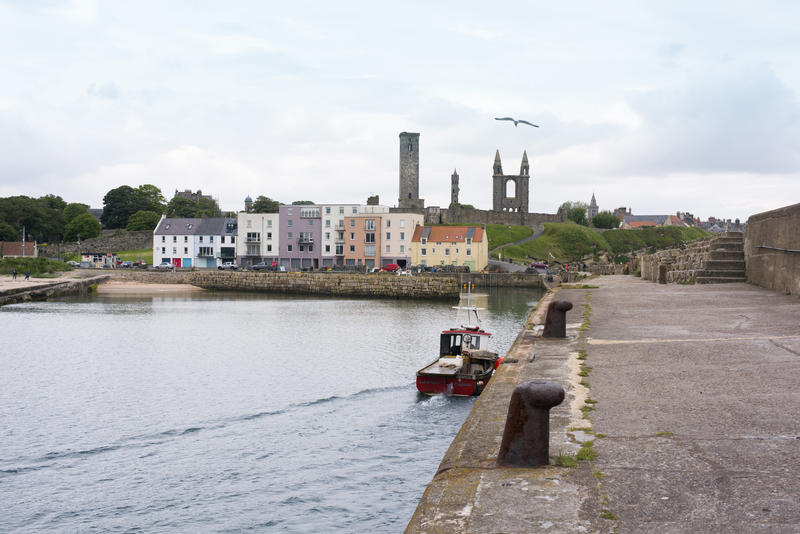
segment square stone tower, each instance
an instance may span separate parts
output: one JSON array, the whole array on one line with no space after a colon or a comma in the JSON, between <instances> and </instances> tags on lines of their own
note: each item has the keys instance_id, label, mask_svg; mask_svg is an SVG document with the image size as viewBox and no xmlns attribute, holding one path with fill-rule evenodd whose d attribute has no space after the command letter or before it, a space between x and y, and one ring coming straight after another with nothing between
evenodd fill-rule
<instances>
[{"instance_id":1,"label":"square stone tower","mask_svg":"<svg viewBox=\"0 0 800 534\"><path fill-rule=\"evenodd\" d=\"M419 198L419 133L403 132L399 134L399 198L398 205L401 208L412 209L424 209L424 200Z\"/></svg>"}]
</instances>

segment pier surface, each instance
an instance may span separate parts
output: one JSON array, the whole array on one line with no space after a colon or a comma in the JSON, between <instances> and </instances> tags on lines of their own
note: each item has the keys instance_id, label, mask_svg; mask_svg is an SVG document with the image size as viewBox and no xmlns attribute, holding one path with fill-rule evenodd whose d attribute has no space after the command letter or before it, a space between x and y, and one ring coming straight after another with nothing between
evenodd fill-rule
<instances>
[{"instance_id":1,"label":"pier surface","mask_svg":"<svg viewBox=\"0 0 800 534\"><path fill-rule=\"evenodd\" d=\"M557 298L573 301L567 340L542 340L526 328L506 358L518 361L502 366L454 440L407 527L407 532L523 532L800 533L800 299L745 284L688 286L652 284L631 276L608 276L588 281L597 288L559 290ZM597 458L578 462L578 467L497 468L495 464L511 392L517 383L536 378L555 379L565 386L568 398L551 412L550 455L569 455L590 440ZM587 376L578 376L581 363Z\"/></svg>"}]
</instances>

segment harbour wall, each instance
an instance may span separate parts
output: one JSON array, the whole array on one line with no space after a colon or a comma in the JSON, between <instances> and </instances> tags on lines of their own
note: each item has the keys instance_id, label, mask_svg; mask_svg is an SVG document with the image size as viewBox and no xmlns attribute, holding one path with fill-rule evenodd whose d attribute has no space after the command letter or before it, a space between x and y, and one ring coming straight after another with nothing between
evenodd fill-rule
<instances>
[{"instance_id":1,"label":"harbour wall","mask_svg":"<svg viewBox=\"0 0 800 534\"><path fill-rule=\"evenodd\" d=\"M545 288L543 277L537 274L518 272L512 273L423 273L419 275L414 275L424 278L452 278L461 286L467 283L471 283L477 288L508 287L533 288Z\"/></svg>"},{"instance_id":2,"label":"harbour wall","mask_svg":"<svg viewBox=\"0 0 800 534\"><path fill-rule=\"evenodd\" d=\"M206 289L219 290L345 296L392 298L457 298L461 289L456 278L451 277L404 276L388 274L373 274L296 272L278 273L271 272L207 271L150 272L142 271L118 271L113 275L117 278L149 283L189 284Z\"/></svg>"},{"instance_id":3,"label":"harbour wall","mask_svg":"<svg viewBox=\"0 0 800 534\"><path fill-rule=\"evenodd\" d=\"M0 306L30 301L43 300L53 297L75 294L79 294L88 292L91 286L108 281L110 275L106 274L82 279L75 279L19 288L8 289L0 291Z\"/></svg>"},{"instance_id":4,"label":"harbour wall","mask_svg":"<svg viewBox=\"0 0 800 534\"><path fill-rule=\"evenodd\" d=\"M744 240L744 247L747 278L749 282L763 287L800 297L800 203L785 207L751 216L748 220Z\"/></svg>"}]
</instances>

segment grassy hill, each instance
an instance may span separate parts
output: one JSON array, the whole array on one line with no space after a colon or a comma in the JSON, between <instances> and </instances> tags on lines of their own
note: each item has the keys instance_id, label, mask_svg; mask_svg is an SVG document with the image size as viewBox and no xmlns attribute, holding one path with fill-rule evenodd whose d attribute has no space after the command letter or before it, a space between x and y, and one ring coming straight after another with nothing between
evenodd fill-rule
<instances>
[{"instance_id":1,"label":"grassy hill","mask_svg":"<svg viewBox=\"0 0 800 534\"><path fill-rule=\"evenodd\" d=\"M657 227L632 230L612 230L602 233L596 232L587 227L568 222L566 223L544 223L544 234L538 238L519 245L506 247L500 251L504 260L509 257L525 262L535 259L542 260L552 260L551 255L561 262L577 261L587 256L606 254L624 261L624 255L643 248L654 249L676 248L689 241L710 235L709 233L697 228L665 227ZM500 235L494 239L502 244L504 238L506 244L522 238L512 239L508 238L512 233L506 225L487 225L489 241L493 243L493 234L502 230ZM501 226L502 229L491 228L494 226ZM492 256L498 257L498 252Z\"/></svg>"}]
</instances>

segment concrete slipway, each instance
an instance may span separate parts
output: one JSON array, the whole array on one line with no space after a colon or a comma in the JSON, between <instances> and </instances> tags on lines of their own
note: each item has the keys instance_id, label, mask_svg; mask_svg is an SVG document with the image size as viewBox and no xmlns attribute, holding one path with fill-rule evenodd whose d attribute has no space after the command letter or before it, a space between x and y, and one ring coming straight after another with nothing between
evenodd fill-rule
<instances>
[{"instance_id":1,"label":"concrete slipway","mask_svg":"<svg viewBox=\"0 0 800 534\"><path fill-rule=\"evenodd\" d=\"M800 533L800 299L744 284L690 286L653 284L630 276L610 276L589 280L590 289L561 289L554 297L572 301L567 340L541 340L532 328L523 330L503 366L479 400L442 461L406 530L411 533L599 532L720 533ZM564 402L551 411L550 454L577 452L582 442L593 440L596 459L579 462L577 467L499 468L495 466L511 392L518 382L542 378L560 382L568 392ZM581 364L588 366L586 378L578 375Z\"/></svg>"}]
</instances>

